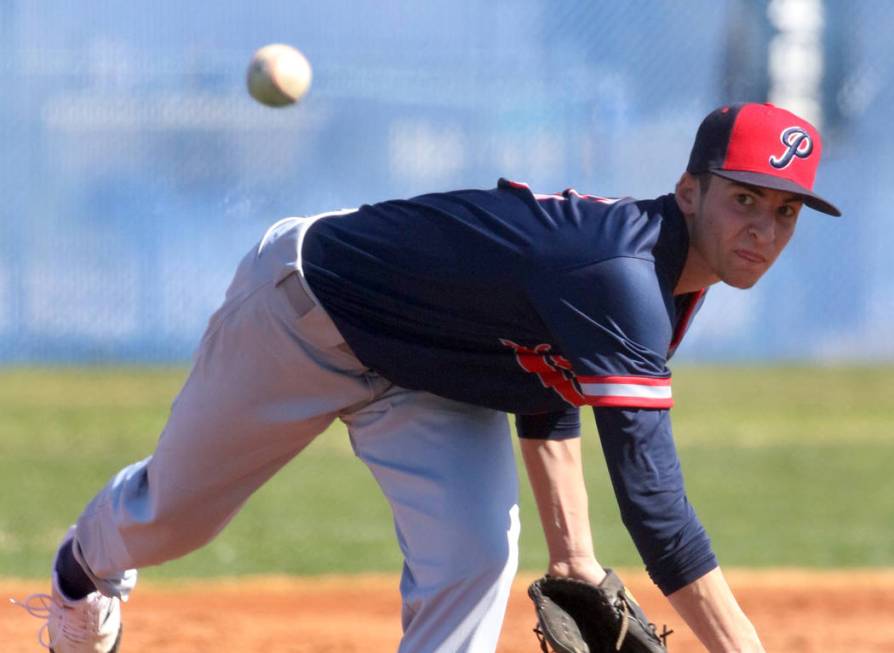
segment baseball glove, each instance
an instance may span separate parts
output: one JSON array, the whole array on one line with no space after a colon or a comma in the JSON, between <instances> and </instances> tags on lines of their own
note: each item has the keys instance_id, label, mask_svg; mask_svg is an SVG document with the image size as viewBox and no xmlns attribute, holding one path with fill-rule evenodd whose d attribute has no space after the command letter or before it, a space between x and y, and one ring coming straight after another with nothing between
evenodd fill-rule
<instances>
[{"instance_id":1,"label":"baseball glove","mask_svg":"<svg viewBox=\"0 0 894 653\"><path fill-rule=\"evenodd\" d=\"M550 648L557 653L667 653L666 638L671 632L666 627L659 633L613 571L606 569L607 575L599 586L573 579L544 576L529 585L528 594L535 605L538 623L534 630L538 637L543 653L550 653Z\"/></svg>"}]
</instances>

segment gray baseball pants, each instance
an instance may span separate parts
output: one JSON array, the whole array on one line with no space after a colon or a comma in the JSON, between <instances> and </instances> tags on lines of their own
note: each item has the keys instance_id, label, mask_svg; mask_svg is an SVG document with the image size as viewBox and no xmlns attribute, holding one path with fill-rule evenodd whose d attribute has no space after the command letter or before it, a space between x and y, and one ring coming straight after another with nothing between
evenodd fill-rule
<instances>
[{"instance_id":1,"label":"gray baseball pants","mask_svg":"<svg viewBox=\"0 0 894 653\"><path fill-rule=\"evenodd\" d=\"M401 583L403 636L399 652L489 652L495 650L517 561L518 515L516 470L506 416L502 413L395 386L359 363L307 286L301 272L300 247L307 228L315 218L289 218L274 225L241 262L220 309L211 318L197 352L188 379L173 404L171 414L153 455L120 471L87 506L77 522L75 554L103 594L125 598L137 582L135 569L180 557L206 544L224 528L253 492L338 418L347 425L354 452L370 469L392 508L397 540L405 558Z\"/></svg>"}]
</instances>

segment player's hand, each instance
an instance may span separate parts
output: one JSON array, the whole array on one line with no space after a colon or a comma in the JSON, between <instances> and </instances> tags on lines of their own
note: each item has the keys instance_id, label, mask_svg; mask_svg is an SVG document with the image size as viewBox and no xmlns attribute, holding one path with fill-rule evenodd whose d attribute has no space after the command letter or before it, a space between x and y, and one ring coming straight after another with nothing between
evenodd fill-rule
<instances>
[{"instance_id":1,"label":"player's hand","mask_svg":"<svg viewBox=\"0 0 894 653\"><path fill-rule=\"evenodd\" d=\"M572 653L612 651L622 653L668 653L664 642L671 631L657 630L615 573L607 573L602 583L598 585L575 579L546 576L535 581L528 587L528 593L535 606L538 624L535 630L543 652Z\"/></svg>"}]
</instances>

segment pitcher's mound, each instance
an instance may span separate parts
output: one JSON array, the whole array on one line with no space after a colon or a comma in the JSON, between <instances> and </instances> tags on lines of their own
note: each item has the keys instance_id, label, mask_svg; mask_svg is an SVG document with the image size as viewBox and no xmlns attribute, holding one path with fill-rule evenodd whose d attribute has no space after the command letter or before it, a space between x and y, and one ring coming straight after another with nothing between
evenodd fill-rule
<instances>
[{"instance_id":1,"label":"pitcher's mound","mask_svg":"<svg viewBox=\"0 0 894 653\"><path fill-rule=\"evenodd\" d=\"M124 609L125 628L121 651L148 653L393 653L400 639L400 606L397 577L366 575L357 577L263 578L167 583L142 583ZM894 570L820 572L792 570L766 571L735 570L726 574L746 612L754 622L768 651L792 653L894 653ZM629 569L619 572L652 619L675 630L669 641L670 653L684 653L704 650L644 574ZM533 576L525 573L515 582L499 648L499 653L525 653L539 650L532 631L534 612L524 590ZM24 653L38 650L36 635L40 622L13 606L0 607L0 642L5 653ZM20 599L32 592L48 590L35 582L0 580L0 594Z\"/></svg>"}]
</instances>

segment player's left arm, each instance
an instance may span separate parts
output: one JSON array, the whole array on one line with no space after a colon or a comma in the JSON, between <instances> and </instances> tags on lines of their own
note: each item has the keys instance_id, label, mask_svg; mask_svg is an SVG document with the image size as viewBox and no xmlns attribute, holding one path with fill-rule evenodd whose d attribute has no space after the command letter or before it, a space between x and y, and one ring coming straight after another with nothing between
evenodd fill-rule
<instances>
[{"instance_id":1,"label":"player's left arm","mask_svg":"<svg viewBox=\"0 0 894 653\"><path fill-rule=\"evenodd\" d=\"M653 580L667 596L716 567L717 563L710 541L687 496L681 467L674 442L668 410L613 407L601 407L595 409L596 423L607 467L622 518Z\"/></svg>"},{"instance_id":2,"label":"player's left arm","mask_svg":"<svg viewBox=\"0 0 894 653\"><path fill-rule=\"evenodd\" d=\"M670 373L665 364L673 332L666 296L652 261L633 257L618 257L562 270L532 283L532 299L575 373L579 390L578 395L568 394L579 405L593 405L605 457L623 519L653 579L667 595L718 566L706 534L687 499L671 429L669 409L672 405Z\"/></svg>"},{"instance_id":3,"label":"player's left arm","mask_svg":"<svg viewBox=\"0 0 894 653\"><path fill-rule=\"evenodd\" d=\"M575 404L594 406L600 439L622 517L654 581L710 651L733 650L761 651L759 640L724 583L709 540L686 495L670 422L670 376L665 364L671 338L671 325L655 273L647 260L618 258L560 272L532 286L532 298L555 337L560 351L567 356L580 384ZM579 532L590 527L580 510L568 511L561 504L585 505L586 495L582 479L568 472L574 451L559 455L530 442L525 457L533 487L540 473L548 479L537 493L545 530L552 530L551 558L578 554L580 542L593 543ZM743 648L724 648L726 642ZM551 477L565 474L564 482Z\"/></svg>"}]
</instances>

